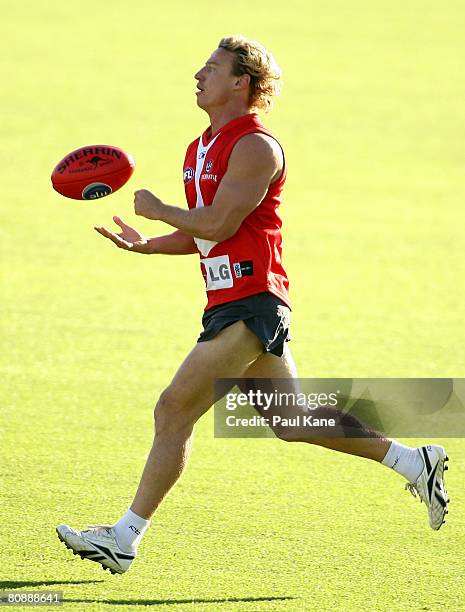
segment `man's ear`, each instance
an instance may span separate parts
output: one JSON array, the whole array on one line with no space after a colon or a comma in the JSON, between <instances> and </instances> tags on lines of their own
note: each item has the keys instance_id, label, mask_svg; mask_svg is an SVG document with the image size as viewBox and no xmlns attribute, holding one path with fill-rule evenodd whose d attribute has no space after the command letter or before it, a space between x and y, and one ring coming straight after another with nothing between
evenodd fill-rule
<instances>
[{"instance_id":1,"label":"man's ear","mask_svg":"<svg viewBox=\"0 0 465 612\"><path fill-rule=\"evenodd\" d=\"M238 87L246 87L248 88L250 84L250 75L248 74L244 74L237 78L235 82L235 86Z\"/></svg>"}]
</instances>

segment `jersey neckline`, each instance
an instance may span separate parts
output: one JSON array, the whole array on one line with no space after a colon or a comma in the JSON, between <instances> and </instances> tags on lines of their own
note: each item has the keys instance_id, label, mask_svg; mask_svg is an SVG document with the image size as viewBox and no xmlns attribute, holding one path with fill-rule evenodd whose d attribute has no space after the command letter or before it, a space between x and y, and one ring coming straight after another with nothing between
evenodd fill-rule
<instances>
[{"instance_id":1,"label":"jersey neckline","mask_svg":"<svg viewBox=\"0 0 465 612\"><path fill-rule=\"evenodd\" d=\"M211 132L211 125L202 133L201 137L201 141L203 146L207 146L217 135L225 133L231 129L236 127L242 123L246 124L249 123L262 127L261 122L257 113L247 113L249 114L242 115L230 121L223 126L213 134Z\"/></svg>"}]
</instances>

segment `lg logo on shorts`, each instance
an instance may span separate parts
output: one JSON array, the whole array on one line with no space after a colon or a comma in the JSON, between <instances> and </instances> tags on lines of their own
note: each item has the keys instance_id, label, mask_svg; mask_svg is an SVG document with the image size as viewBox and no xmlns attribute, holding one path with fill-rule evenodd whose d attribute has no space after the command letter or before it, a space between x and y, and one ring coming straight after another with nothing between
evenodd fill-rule
<instances>
[{"instance_id":1,"label":"lg logo on shorts","mask_svg":"<svg viewBox=\"0 0 465 612\"><path fill-rule=\"evenodd\" d=\"M234 287L233 286L233 281L229 259L228 255L221 256L203 259L200 260L201 266L203 266L205 270L202 270L206 283L206 287L207 291Z\"/></svg>"}]
</instances>

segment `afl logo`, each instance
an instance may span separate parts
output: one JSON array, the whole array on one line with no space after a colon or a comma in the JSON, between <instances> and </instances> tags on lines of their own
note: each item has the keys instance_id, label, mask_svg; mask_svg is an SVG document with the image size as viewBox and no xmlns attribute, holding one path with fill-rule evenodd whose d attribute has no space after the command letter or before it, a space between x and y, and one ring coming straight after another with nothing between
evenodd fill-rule
<instances>
[{"instance_id":1,"label":"afl logo","mask_svg":"<svg viewBox=\"0 0 465 612\"><path fill-rule=\"evenodd\" d=\"M205 171L207 173L209 173L211 170L213 164L212 160L208 160L206 164Z\"/></svg>"},{"instance_id":2,"label":"afl logo","mask_svg":"<svg viewBox=\"0 0 465 612\"><path fill-rule=\"evenodd\" d=\"M100 198L108 195L112 193L112 189L109 185L102 183L91 183L84 188L82 192L82 198L88 200Z\"/></svg>"},{"instance_id":3,"label":"afl logo","mask_svg":"<svg viewBox=\"0 0 465 612\"><path fill-rule=\"evenodd\" d=\"M194 169L191 167L189 167L185 169L184 174L184 183L186 184L190 182L193 179L194 175Z\"/></svg>"}]
</instances>

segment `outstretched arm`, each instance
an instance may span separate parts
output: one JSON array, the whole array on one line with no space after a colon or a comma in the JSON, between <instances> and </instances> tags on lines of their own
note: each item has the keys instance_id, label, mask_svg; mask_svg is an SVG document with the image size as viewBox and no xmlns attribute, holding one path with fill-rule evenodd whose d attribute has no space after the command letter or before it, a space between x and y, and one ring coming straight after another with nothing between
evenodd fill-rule
<instances>
[{"instance_id":1,"label":"outstretched arm","mask_svg":"<svg viewBox=\"0 0 465 612\"><path fill-rule=\"evenodd\" d=\"M118 217L114 215L113 220L123 230L118 234L104 227L95 227L96 231L113 242L117 246L122 249L143 254L161 254L180 255L191 254L197 252L194 241L192 237L179 230L167 235L148 238L139 233L136 229L126 224Z\"/></svg>"},{"instance_id":2,"label":"outstretched arm","mask_svg":"<svg viewBox=\"0 0 465 612\"><path fill-rule=\"evenodd\" d=\"M255 133L242 137L234 148L229 159L228 169L221 181L211 206L195 208L188 210L165 204L148 190L137 191L135 195L135 213L154 220L160 220L191 236L210 240L223 241L235 234L243 220L258 206L264 197L271 182L279 176L283 167L282 151L276 141L262 134Z\"/></svg>"}]
</instances>

